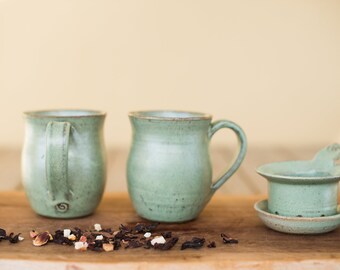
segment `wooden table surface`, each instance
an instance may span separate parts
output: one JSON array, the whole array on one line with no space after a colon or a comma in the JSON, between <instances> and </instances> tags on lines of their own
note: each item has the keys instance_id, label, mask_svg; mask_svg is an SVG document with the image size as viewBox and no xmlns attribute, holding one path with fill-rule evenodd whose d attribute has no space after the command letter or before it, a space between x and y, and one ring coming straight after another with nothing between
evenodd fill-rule
<instances>
[{"instance_id":1,"label":"wooden table surface","mask_svg":"<svg viewBox=\"0 0 340 270\"><path fill-rule=\"evenodd\" d=\"M50 219L38 216L30 209L27 200L22 192L1 192L0 197L0 227L8 231L21 232L25 240L17 244L11 244L6 241L0 242L0 270L19 269L66 269L70 270L91 269L160 269L219 269L314 269L340 269L340 229L323 235L312 235L308 236L284 234L270 230L261 223L253 209L253 203L264 196L233 196L219 195L215 196L202 213L199 218L194 221L182 224L160 224L158 231L172 231L174 235L179 236L179 241L172 250L164 251L140 248L136 249L121 249L117 251L99 253L90 251L82 252L76 250L71 246L59 246L52 243L42 247L34 247L29 236L29 230L34 229L41 231L48 230L52 232L56 230L76 226L85 229L98 222L104 227L118 228L119 224L133 225L144 221L136 215L126 194L109 193L105 195L103 200L95 214L84 218L69 220ZM195 237L203 237L208 241L216 241L218 248L210 249L205 246L197 250L191 249L180 251L181 242ZM221 232L227 233L239 240L239 244L231 245L224 245L220 237Z\"/></svg>"}]
</instances>

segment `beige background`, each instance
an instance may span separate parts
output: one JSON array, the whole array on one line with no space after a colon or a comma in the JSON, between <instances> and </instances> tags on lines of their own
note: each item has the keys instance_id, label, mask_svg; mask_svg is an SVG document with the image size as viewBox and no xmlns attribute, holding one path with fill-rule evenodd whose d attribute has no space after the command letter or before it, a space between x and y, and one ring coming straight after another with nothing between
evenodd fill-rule
<instances>
[{"instance_id":1,"label":"beige background","mask_svg":"<svg viewBox=\"0 0 340 270\"><path fill-rule=\"evenodd\" d=\"M320 147L340 139L340 1L291 0L243 0L227 1L173 0L169 1L95 0L20 0L0 0L0 190L22 189L20 171L20 152L24 134L22 111L56 108L86 108L108 111L105 133L108 150L108 172L107 191L126 191L125 168L130 140L130 128L127 116L128 111L146 109L174 109L200 111L213 114L215 118L227 118L239 123L248 134L249 150L243 165L221 191L227 194L257 194L266 192L266 181L255 173L255 168L263 163L287 159L311 158ZM213 169L215 176L223 172L235 146L235 138L226 132L219 132L213 142L212 149Z\"/></svg>"},{"instance_id":2,"label":"beige background","mask_svg":"<svg viewBox=\"0 0 340 270\"><path fill-rule=\"evenodd\" d=\"M69 0L48 1L44 0L0 0L0 146L21 146L24 132L21 111L51 108L89 108L107 111L106 138L109 147L128 145L130 141L130 127L126 115L129 110L152 109L176 109L208 112L219 118L232 119L244 127L251 145L290 145L328 143L340 138L340 1L291 0L277 1L252 0L230 1L193 1ZM223 136L219 135L216 143L222 142Z\"/></svg>"}]
</instances>

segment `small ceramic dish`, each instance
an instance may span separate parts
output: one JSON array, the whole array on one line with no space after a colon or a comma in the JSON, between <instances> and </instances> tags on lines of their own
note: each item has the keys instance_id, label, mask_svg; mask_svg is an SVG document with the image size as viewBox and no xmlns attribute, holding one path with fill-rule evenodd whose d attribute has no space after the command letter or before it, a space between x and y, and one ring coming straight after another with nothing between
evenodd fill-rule
<instances>
[{"instance_id":1,"label":"small ceramic dish","mask_svg":"<svg viewBox=\"0 0 340 270\"><path fill-rule=\"evenodd\" d=\"M263 200L255 203L254 207L257 212L259 217L263 222L266 226L276 231L292 234L319 234L329 232L337 228L340 224L340 206L337 210L337 214L331 216L319 217L291 217L283 216L272 214L268 211L268 200Z\"/></svg>"}]
</instances>

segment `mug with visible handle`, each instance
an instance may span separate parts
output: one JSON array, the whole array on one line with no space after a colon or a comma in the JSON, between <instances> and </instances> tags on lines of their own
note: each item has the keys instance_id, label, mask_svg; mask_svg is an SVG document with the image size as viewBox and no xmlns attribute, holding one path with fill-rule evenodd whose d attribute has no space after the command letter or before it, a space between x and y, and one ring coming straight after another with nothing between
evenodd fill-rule
<instances>
[{"instance_id":1,"label":"mug with visible handle","mask_svg":"<svg viewBox=\"0 0 340 270\"><path fill-rule=\"evenodd\" d=\"M36 213L44 216L58 218L72 218L84 216L91 214L100 202L104 189L106 177L106 164L105 149L103 137L103 129L105 113L94 111L68 110L58 110L54 111L38 111L25 113L26 127L26 134L22 157L22 170L23 182L26 194L31 206Z\"/></svg>"},{"instance_id":2,"label":"mug with visible handle","mask_svg":"<svg viewBox=\"0 0 340 270\"><path fill-rule=\"evenodd\" d=\"M222 120L211 123L211 115L199 113L172 111L143 111L130 113L129 116L132 127L133 137L127 165L127 174L129 195L138 214L146 219L164 222L183 222L196 218L211 198L215 191L223 185L237 170L245 157L247 146L245 132L236 124L227 120ZM212 183L212 172L209 153L209 143L213 135L222 128L227 128L232 130L236 133L240 146L236 159L232 165L216 182Z\"/></svg>"}]
</instances>

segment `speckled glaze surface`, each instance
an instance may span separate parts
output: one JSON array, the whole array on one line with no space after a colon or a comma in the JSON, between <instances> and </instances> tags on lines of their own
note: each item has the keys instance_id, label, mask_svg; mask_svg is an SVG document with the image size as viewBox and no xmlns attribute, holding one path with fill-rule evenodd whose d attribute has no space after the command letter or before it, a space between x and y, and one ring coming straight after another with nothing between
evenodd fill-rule
<instances>
[{"instance_id":1,"label":"speckled glaze surface","mask_svg":"<svg viewBox=\"0 0 340 270\"><path fill-rule=\"evenodd\" d=\"M211 116L200 113L169 111L146 111L142 112L133 112L128 115L132 126L133 136L127 167L127 174L129 195L138 214L146 219L164 222L183 222L196 218L215 192L239 167L246 153L246 137L241 128L231 121L223 120L211 123ZM223 176L212 184L212 173L208 147L211 138L215 132L222 128L230 128L237 134L240 144L240 150L233 165Z\"/></svg>"},{"instance_id":2,"label":"speckled glaze surface","mask_svg":"<svg viewBox=\"0 0 340 270\"><path fill-rule=\"evenodd\" d=\"M106 177L106 160L103 136L103 127L106 113L96 111L66 110L56 110L54 111L41 111L25 113L26 132L22 157L22 170L23 182L26 194L31 206L36 213L44 216L56 218L74 218L89 215L96 209L101 199L104 189Z\"/></svg>"},{"instance_id":3,"label":"speckled glaze surface","mask_svg":"<svg viewBox=\"0 0 340 270\"><path fill-rule=\"evenodd\" d=\"M268 209L270 213L286 216L297 217L310 217L331 216L337 214L338 184L340 177L340 167L336 162L340 157L340 144L333 144L319 151L313 160L277 162L264 165L258 168L257 172L268 180Z\"/></svg>"},{"instance_id":4,"label":"speckled glaze surface","mask_svg":"<svg viewBox=\"0 0 340 270\"><path fill-rule=\"evenodd\" d=\"M340 223L340 218L339 209L338 207L336 215L321 217L289 217L277 215L272 213L268 212L268 201L266 200L255 203L254 207L257 212L259 217L263 222L266 226L276 231L293 234L319 234L329 232L339 227Z\"/></svg>"}]
</instances>

